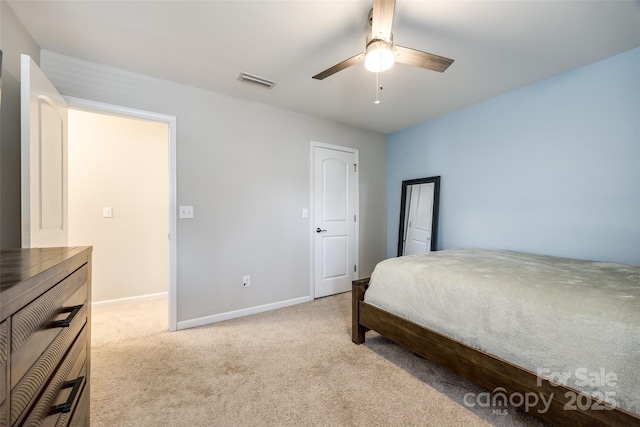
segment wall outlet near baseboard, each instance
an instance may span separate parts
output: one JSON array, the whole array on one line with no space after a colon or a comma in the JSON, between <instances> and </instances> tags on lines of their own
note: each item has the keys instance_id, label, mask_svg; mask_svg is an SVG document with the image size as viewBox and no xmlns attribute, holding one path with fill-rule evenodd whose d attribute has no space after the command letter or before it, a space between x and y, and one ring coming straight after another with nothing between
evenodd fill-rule
<instances>
[{"instance_id":1,"label":"wall outlet near baseboard","mask_svg":"<svg viewBox=\"0 0 640 427\"><path fill-rule=\"evenodd\" d=\"M250 279L250 275L246 275L244 276L243 277L243 287L249 287L251 286Z\"/></svg>"}]
</instances>

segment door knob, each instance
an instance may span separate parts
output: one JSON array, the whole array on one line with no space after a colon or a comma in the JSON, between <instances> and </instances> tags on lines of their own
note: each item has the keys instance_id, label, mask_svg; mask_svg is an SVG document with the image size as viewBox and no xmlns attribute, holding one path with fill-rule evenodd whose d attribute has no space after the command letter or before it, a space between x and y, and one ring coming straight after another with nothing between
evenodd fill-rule
<instances>
[{"instance_id":1,"label":"door knob","mask_svg":"<svg viewBox=\"0 0 640 427\"><path fill-rule=\"evenodd\" d=\"M325 232L328 230L320 229L319 227L315 229L317 230L315 231L318 233Z\"/></svg>"}]
</instances>

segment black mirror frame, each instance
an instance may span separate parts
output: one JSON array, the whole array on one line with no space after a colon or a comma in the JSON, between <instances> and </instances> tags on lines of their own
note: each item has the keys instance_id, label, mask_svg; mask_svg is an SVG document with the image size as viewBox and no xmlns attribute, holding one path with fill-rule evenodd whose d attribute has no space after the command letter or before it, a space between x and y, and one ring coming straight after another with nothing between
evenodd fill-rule
<instances>
[{"instance_id":1,"label":"black mirror frame","mask_svg":"<svg viewBox=\"0 0 640 427\"><path fill-rule=\"evenodd\" d=\"M398 257L402 256L403 248L403 241L406 210L407 187L411 185L430 183L434 183L434 196L431 238L431 251L437 251L437 245L438 216L439 208L440 180L440 176L433 176L435 177L419 178L420 179L404 180L402 184L400 214L398 241Z\"/></svg>"}]
</instances>

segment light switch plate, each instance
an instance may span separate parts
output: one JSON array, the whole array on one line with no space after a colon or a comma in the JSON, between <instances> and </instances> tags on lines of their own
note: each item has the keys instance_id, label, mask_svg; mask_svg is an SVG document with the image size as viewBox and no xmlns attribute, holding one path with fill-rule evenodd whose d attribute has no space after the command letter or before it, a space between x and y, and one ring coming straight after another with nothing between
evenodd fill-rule
<instances>
[{"instance_id":1,"label":"light switch plate","mask_svg":"<svg viewBox=\"0 0 640 427\"><path fill-rule=\"evenodd\" d=\"M186 219L190 218L194 218L193 207L194 206L180 206L179 209L179 218Z\"/></svg>"},{"instance_id":2,"label":"light switch plate","mask_svg":"<svg viewBox=\"0 0 640 427\"><path fill-rule=\"evenodd\" d=\"M112 218L113 216L113 212L112 207L103 207L103 217L106 218Z\"/></svg>"}]
</instances>

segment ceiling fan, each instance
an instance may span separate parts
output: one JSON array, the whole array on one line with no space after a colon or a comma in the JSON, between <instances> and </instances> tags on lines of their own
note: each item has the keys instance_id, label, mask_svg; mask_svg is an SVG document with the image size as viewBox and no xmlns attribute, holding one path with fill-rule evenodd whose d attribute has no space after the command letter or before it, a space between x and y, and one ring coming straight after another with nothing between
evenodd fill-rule
<instances>
[{"instance_id":1,"label":"ceiling fan","mask_svg":"<svg viewBox=\"0 0 640 427\"><path fill-rule=\"evenodd\" d=\"M369 22L371 26L371 34L367 36L365 52L358 54L327 69L314 76L313 79L322 80L338 72L364 60L366 69L372 72L379 73L387 70L396 62L440 72L444 72L455 60L409 48L394 45L393 41L392 26L396 0L374 0L373 7L369 13Z\"/></svg>"}]
</instances>

